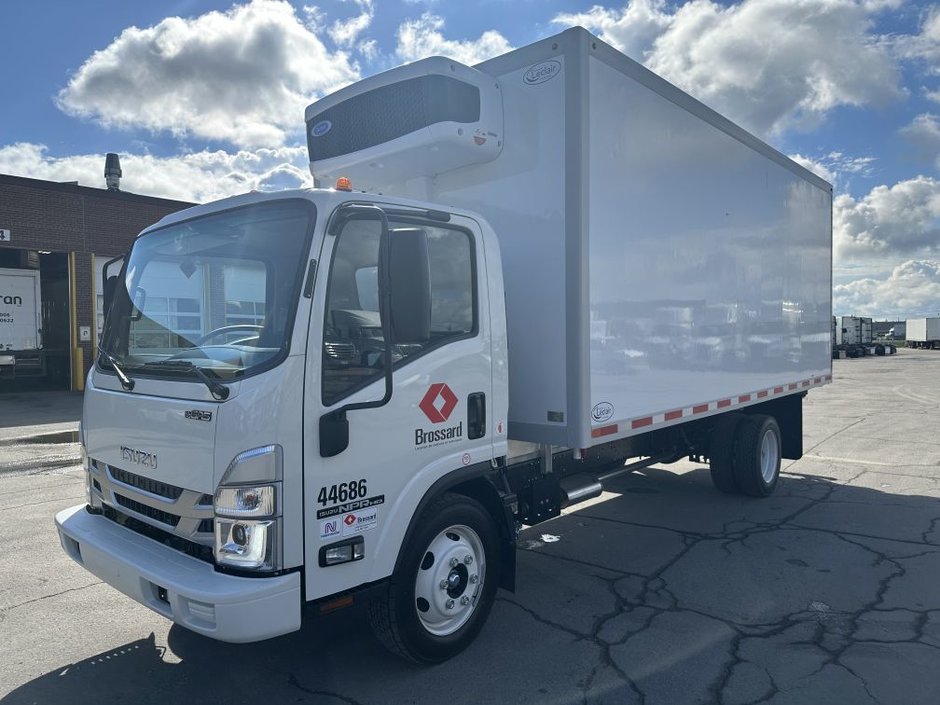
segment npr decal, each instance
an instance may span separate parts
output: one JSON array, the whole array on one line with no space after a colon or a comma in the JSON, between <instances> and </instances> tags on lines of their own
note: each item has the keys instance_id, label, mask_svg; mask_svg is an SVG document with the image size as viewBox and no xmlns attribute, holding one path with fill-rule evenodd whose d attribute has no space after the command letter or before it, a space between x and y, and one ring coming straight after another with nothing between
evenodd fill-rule
<instances>
[{"instance_id":1,"label":"npr decal","mask_svg":"<svg viewBox=\"0 0 940 705\"><path fill-rule=\"evenodd\" d=\"M361 511L384 503L385 499L384 495L379 495L368 498L356 500L319 510L316 515L318 520L334 517L351 512ZM321 533L324 527L321 524Z\"/></svg>"},{"instance_id":2,"label":"npr decal","mask_svg":"<svg viewBox=\"0 0 940 705\"><path fill-rule=\"evenodd\" d=\"M458 403L458 398L446 383L435 383L430 386L418 406L432 424L443 424L448 420ZM463 423L461 421L455 425L437 428L415 429L415 448L420 450L463 440Z\"/></svg>"}]
</instances>

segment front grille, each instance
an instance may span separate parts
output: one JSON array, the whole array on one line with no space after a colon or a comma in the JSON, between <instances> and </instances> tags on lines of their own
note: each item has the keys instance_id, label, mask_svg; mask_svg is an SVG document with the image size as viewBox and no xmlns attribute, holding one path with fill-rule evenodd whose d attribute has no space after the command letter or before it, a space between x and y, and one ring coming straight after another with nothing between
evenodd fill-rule
<instances>
[{"instance_id":1,"label":"front grille","mask_svg":"<svg viewBox=\"0 0 940 705\"><path fill-rule=\"evenodd\" d=\"M119 494L115 492L114 496L117 502L122 506L136 513L175 528L179 522L180 517L158 509L148 506Z\"/></svg>"},{"instance_id":2,"label":"front grille","mask_svg":"<svg viewBox=\"0 0 940 705\"><path fill-rule=\"evenodd\" d=\"M183 538L145 523L119 511L107 504L103 508L103 515L110 520L144 536L191 556L214 565L213 548Z\"/></svg>"},{"instance_id":3,"label":"front grille","mask_svg":"<svg viewBox=\"0 0 940 705\"><path fill-rule=\"evenodd\" d=\"M214 526L213 495L202 491L188 489L155 479L145 477L121 468L109 465L98 459L91 458L89 465L93 483L93 492L100 494L103 503L121 514L153 528L197 545L212 547L214 543Z\"/></svg>"},{"instance_id":4,"label":"front grille","mask_svg":"<svg viewBox=\"0 0 940 705\"><path fill-rule=\"evenodd\" d=\"M108 466L111 477L119 482L156 495L169 499L175 500L179 498L184 489L173 485L137 475L128 471L112 466Z\"/></svg>"}]
</instances>

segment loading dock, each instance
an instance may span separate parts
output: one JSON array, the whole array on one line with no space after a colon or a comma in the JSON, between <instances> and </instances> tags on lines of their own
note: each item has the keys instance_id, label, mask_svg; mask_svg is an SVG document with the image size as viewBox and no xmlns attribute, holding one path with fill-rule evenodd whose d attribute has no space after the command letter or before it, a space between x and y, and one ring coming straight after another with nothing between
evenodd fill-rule
<instances>
[{"instance_id":1,"label":"loading dock","mask_svg":"<svg viewBox=\"0 0 940 705\"><path fill-rule=\"evenodd\" d=\"M85 375L94 357L102 320L100 284L96 282L104 262L127 251L137 233L169 213L188 207L190 203L133 194L119 190L119 180L111 179L108 188L99 188L70 183L61 183L0 174L0 269L31 269L39 272L41 287L41 352L35 357L36 365L13 370L9 365L0 376L0 393L38 388L81 391Z\"/></svg>"}]
</instances>

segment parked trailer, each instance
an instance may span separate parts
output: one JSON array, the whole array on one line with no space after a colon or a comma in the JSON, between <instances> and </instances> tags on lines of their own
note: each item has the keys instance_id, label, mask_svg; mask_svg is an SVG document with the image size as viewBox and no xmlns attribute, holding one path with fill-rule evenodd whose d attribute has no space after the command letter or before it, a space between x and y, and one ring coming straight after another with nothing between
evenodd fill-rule
<instances>
[{"instance_id":1,"label":"parked trailer","mask_svg":"<svg viewBox=\"0 0 940 705\"><path fill-rule=\"evenodd\" d=\"M908 347L922 349L940 349L940 317L908 319L906 323L906 334Z\"/></svg>"},{"instance_id":2,"label":"parked trailer","mask_svg":"<svg viewBox=\"0 0 940 705\"><path fill-rule=\"evenodd\" d=\"M42 376L45 372L45 354L42 345L40 275L39 270L2 268L0 272L0 379Z\"/></svg>"},{"instance_id":3,"label":"parked trailer","mask_svg":"<svg viewBox=\"0 0 940 705\"><path fill-rule=\"evenodd\" d=\"M872 318L851 316L836 317L835 331L836 345L835 351L845 352L845 356L852 358L875 354L872 332Z\"/></svg>"},{"instance_id":4,"label":"parked trailer","mask_svg":"<svg viewBox=\"0 0 940 705\"><path fill-rule=\"evenodd\" d=\"M777 484L781 459L802 456L802 396L830 380L831 186L580 28L469 68L443 57L419 61L355 83L307 108L310 165L318 185L338 187L241 196L170 215L138 237L120 274L105 287L113 296L98 359L87 380L82 428L89 498L56 518L64 550L102 580L189 629L224 641L254 641L297 630L306 603L327 610L368 598L375 632L390 649L417 662L440 662L464 648L482 628L499 586L514 590L516 531L558 516L562 508L598 495L607 481L624 472L688 457L708 464L721 491L766 497ZM171 339L152 346L146 289L156 275L203 287L213 329L190 332L170 319Z\"/></svg>"}]
</instances>

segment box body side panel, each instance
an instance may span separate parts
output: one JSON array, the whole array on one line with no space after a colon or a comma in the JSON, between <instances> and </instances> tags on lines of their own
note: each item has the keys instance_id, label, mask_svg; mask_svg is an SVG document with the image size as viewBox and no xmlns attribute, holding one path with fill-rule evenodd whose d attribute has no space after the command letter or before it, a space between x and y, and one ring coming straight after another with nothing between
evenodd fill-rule
<instances>
[{"instance_id":1,"label":"box body side panel","mask_svg":"<svg viewBox=\"0 0 940 705\"><path fill-rule=\"evenodd\" d=\"M831 373L831 192L627 75L616 66L592 56L589 63L589 253L591 402L594 428L660 412L687 411L706 402Z\"/></svg>"},{"instance_id":2,"label":"box body side panel","mask_svg":"<svg viewBox=\"0 0 940 705\"><path fill-rule=\"evenodd\" d=\"M495 161L436 175L431 185L430 200L443 204L481 212L498 236L503 264L509 345L509 436L514 439L563 445L568 437L568 408L566 292L566 196L565 89L566 55L543 42L507 55L485 66L500 83L505 110L504 143L500 156ZM525 81L532 65L545 64L536 81Z\"/></svg>"}]
</instances>

